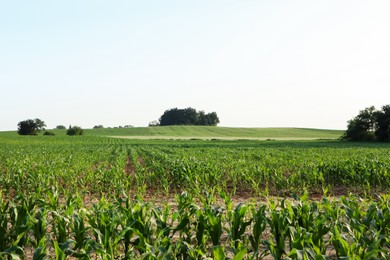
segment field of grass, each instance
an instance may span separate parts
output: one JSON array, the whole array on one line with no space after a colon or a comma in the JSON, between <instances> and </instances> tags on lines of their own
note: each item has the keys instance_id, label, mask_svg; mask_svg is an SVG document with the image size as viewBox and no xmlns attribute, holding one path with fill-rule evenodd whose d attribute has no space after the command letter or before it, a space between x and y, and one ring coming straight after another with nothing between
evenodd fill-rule
<instances>
[{"instance_id":1,"label":"field of grass","mask_svg":"<svg viewBox=\"0 0 390 260\"><path fill-rule=\"evenodd\" d=\"M135 137L147 131L162 131L167 136L200 136L199 132L204 131L204 136L210 136L208 128L173 128L115 129L87 130L85 136L70 137L59 131L56 136L20 136L10 132L0 134L0 258L27 258L44 259L50 256L57 259L74 258L91 259L261 259L265 257L273 259L323 259L348 257L352 259L384 259L389 255L390 231L390 143L352 143L335 140L222 140L166 140L130 139L105 137L132 131ZM241 137L251 135L243 130ZM275 138L287 133L274 133ZM313 130L297 129L300 133ZM233 130L231 136L238 134Z\"/></svg>"},{"instance_id":2,"label":"field of grass","mask_svg":"<svg viewBox=\"0 0 390 260\"><path fill-rule=\"evenodd\" d=\"M308 128L243 128L223 127L201 126L163 126L161 127L145 127L123 128L85 129L85 135L92 136L108 136L138 139L215 139L236 140L240 139L265 140L269 139L286 140L303 140L326 139L338 139L343 133L343 131L339 130L312 129ZM66 130L48 130L58 135L65 135ZM16 134L16 131L12 132L2 132L0 135L7 135L12 136Z\"/></svg>"},{"instance_id":3,"label":"field of grass","mask_svg":"<svg viewBox=\"0 0 390 260\"><path fill-rule=\"evenodd\" d=\"M200 126L165 126L161 127L145 127L123 128L85 129L85 135L92 136L111 136L138 139L189 139L193 138L204 139L228 139L232 140L237 139L252 139L264 140L268 139L293 140L334 139L338 139L343 133L343 131L339 130L310 129L306 128L244 128L222 127ZM59 135L65 135L66 130L49 130ZM8 132L8 134L13 134L16 132Z\"/></svg>"}]
</instances>

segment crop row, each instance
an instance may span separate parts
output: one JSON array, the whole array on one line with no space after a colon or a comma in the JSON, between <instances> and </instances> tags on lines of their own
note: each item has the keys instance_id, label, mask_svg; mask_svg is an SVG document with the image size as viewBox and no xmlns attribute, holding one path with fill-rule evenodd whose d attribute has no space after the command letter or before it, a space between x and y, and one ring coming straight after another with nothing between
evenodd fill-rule
<instances>
[{"instance_id":1,"label":"crop row","mask_svg":"<svg viewBox=\"0 0 390 260\"><path fill-rule=\"evenodd\" d=\"M246 192L251 195L277 195L282 196L307 192L325 195L329 194L368 193L386 192L390 187L390 150L386 147L346 147L341 143L328 147L317 144L313 146L302 144L298 147L277 143L273 146L265 142L259 142L255 145L237 142L230 143L226 142L208 143L187 142L139 141L90 137L72 141L52 138L48 141L43 139L10 142L0 146L0 189L11 196L21 194L30 196L39 195L44 188L54 186L63 195L79 193L96 195L109 194L118 195L132 191L137 193L149 190L165 192L179 192L185 190L195 194L205 191L223 191L230 194Z\"/></svg>"},{"instance_id":2,"label":"crop row","mask_svg":"<svg viewBox=\"0 0 390 260\"><path fill-rule=\"evenodd\" d=\"M86 259L97 258L107 259L132 258L155 259L197 259L211 257L215 259L260 259L269 255L276 259L326 259L331 256L346 257L353 259L373 259L384 258L389 255L390 231L390 196L383 196L375 201L341 197L340 200L331 201L326 198L319 202L308 201L306 195L294 201L269 201L261 204L245 203L234 205L229 196L222 194L223 203L219 204L215 202L216 197L208 194L197 198L185 193L178 196L176 202L172 204L167 203L157 206L146 202L121 198L110 202L104 198L88 207L83 206L82 198L77 196L70 197L62 204L58 195L52 191L49 201L35 200L19 197L9 201L0 200L0 256L14 258L30 256L37 260L50 256L60 259L71 257Z\"/></svg>"},{"instance_id":3,"label":"crop row","mask_svg":"<svg viewBox=\"0 0 390 260\"><path fill-rule=\"evenodd\" d=\"M388 190L390 186L390 151L388 144L348 144L341 142L316 142L192 141L129 140L97 137L66 138L62 137L0 137L0 258L63 259L67 257L108 259L129 258L201 259L206 258L260 259L264 257L303 259L323 259L330 256L358 259L374 259L388 257L390 219ZM277 201L270 200L260 203L255 201L238 204L234 201L237 197L242 201L273 195L285 196L301 195L301 199ZM352 191L366 198L348 197L314 202L306 197L317 193L326 198L330 195L349 194ZM174 196L177 201L161 202ZM222 202L216 196L211 194L221 194Z\"/></svg>"}]
</instances>

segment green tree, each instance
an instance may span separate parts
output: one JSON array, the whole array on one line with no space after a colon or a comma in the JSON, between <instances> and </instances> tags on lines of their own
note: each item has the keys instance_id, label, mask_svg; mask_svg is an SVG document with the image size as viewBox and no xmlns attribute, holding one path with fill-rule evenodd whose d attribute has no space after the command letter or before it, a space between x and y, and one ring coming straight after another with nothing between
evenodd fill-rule
<instances>
[{"instance_id":1,"label":"green tree","mask_svg":"<svg viewBox=\"0 0 390 260\"><path fill-rule=\"evenodd\" d=\"M376 107L372 106L360 111L358 115L352 119L348 121L347 129L345 133L343 138L347 140L354 141L368 141L376 139L374 134L376 122L376 113L375 108Z\"/></svg>"},{"instance_id":2,"label":"green tree","mask_svg":"<svg viewBox=\"0 0 390 260\"><path fill-rule=\"evenodd\" d=\"M82 128L77 126L69 126L68 130L67 131L67 135L73 136L76 135L83 135L83 131L84 132Z\"/></svg>"},{"instance_id":3,"label":"green tree","mask_svg":"<svg viewBox=\"0 0 390 260\"><path fill-rule=\"evenodd\" d=\"M219 119L216 113L217 112L211 112L213 113L209 113L205 116L207 116L208 125L211 126L215 126L219 123L220 123Z\"/></svg>"},{"instance_id":4,"label":"green tree","mask_svg":"<svg viewBox=\"0 0 390 260\"><path fill-rule=\"evenodd\" d=\"M44 121L41 120L37 118L33 120L31 119L29 119L25 120L18 123L18 129L17 131L19 135L37 135L40 130L43 130L46 125L45 125Z\"/></svg>"},{"instance_id":5,"label":"green tree","mask_svg":"<svg viewBox=\"0 0 390 260\"><path fill-rule=\"evenodd\" d=\"M387 105L383 106L381 111L377 111L376 114L376 129L375 134L378 141L390 141L390 105Z\"/></svg>"},{"instance_id":6,"label":"green tree","mask_svg":"<svg viewBox=\"0 0 390 260\"><path fill-rule=\"evenodd\" d=\"M38 118L37 118L34 120L39 130L45 130L46 125L45 122Z\"/></svg>"},{"instance_id":7,"label":"green tree","mask_svg":"<svg viewBox=\"0 0 390 260\"><path fill-rule=\"evenodd\" d=\"M219 123L219 119L215 111L214 112L207 114L203 111L197 112L194 108L188 107L190 108L182 109L175 108L166 110L159 120L159 125L163 126L170 125L206 125L215 126Z\"/></svg>"},{"instance_id":8,"label":"green tree","mask_svg":"<svg viewBox=\"0 0 390 260\"><path fill-rule=\"evenodd\" d=\"M381 141L390 141L390 105L384 105L381 110L375 110L375 106L372 106L360 111L358 115L352 119L348 121L347 129L344 134L343 139L353 141L370 141L374 140Z\"/></svg>"}]
</instances>

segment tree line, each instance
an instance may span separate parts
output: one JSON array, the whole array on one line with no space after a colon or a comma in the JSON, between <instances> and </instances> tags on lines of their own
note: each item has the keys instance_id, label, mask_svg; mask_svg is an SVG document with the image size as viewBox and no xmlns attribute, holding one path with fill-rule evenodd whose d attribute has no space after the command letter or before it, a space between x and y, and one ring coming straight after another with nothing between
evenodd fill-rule
<instances>
[{"instance_id":1,"label":"tree line","mask_svg":"<svg viewBox=\"0 0 390 260\"><path fill-rule=\"evenodd\" d=\"M359 112L359 114L352 119L348 121L347 129L344 134L343 139L351 141L390 141L390 105L384 105L379 111L373 106L364 109Z\"/></svg>"},{"instance_id":2,"label":"tree line","mask_svg":"<svg viewBox=\"0 0 390 260\"><path fill-rule=\"evenodd\" d=\"M220 122L216 112L207 113L207 114L203 111L198 112L195 108L187 107L189 108L181 109L175 108L166 110L160 118L158 122L153 123L153 125L167 126L168 125L195 125L212 126L216 126Z\"/></svg>"},{"instance_id":3,"label":"tree line","mask_svg":"<svg viewBox=\"0 0 390 260\"><path fill-rule=\"evenodd\" d=\"M158 121L155 121L149 124L149 126L154 126L181 125L195 125L216 126L220 122L216 112L207 113L207 114L203 111L198 111L190 107L189 108L181 109L175 108L166 110L163 114ZM45 122L38 118L34 119L29 119L22 121L18 122L18 128L17 133L21 135L38 135L39 132L44 131L43 135L54 135L53 132L46 131L46 126ZM76 126L70 126L67 130L67 135L83 135L83 128ZM55 128L58 130L62 129L66 129L66 127L62 125L59 125ZM95 129L104 128L103 125L97 125L92 128ZM127 125L122 128L129 128L134 126Z\"/></svg>"},{"instance_id":4,"label":"tree line","mask_svg":"<svg viewBox=\"0 0 390 260\"><path fill-rule=\"evenodd\" d=\"M22 121L21 120L18 124L18 128L17 133L20 135L38 135L39 132L44 131L43 135L49 135L47 136L56 135L52 132L48 131L45 130L46 125L44 121L38 118L34 119L29 119ZM84 130L80 127L76 126L69 126L66 133L68 135L82 135ZM55 128L58 129L66 129L64 125L60 125Z\"/></svg>"}]
</instances>

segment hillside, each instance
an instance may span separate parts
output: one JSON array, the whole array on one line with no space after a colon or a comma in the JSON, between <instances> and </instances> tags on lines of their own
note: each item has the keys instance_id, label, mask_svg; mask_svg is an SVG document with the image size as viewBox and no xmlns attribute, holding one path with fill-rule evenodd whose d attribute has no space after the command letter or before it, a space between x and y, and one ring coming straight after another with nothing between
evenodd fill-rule
<instances>
[{"instance_id":1,"label":"hillside","mask_svg":"<svg viewBox=\"0 0 390 260\"><path fill-rule=\"evenodd\" d=\"M264 140L268 139L289 140L302 140L325 139L337 139L343 134L343 130L329 130L321 129L299 128L242 128L224 127L202 126L161 126L157 127L145 127L123 128L85 129L85 136L106 136L122 138L143 139L233 139L251 139ZM4 138L5 137L17 136L16 131L8 131L6 132L0 132L0 136ZM65 135L66 130L49 130L59 136Z\"/></svg>"},{"instance_id":2,"label":"hillside","mask_svg":"<svg viewBox=\"0 0 390 260\"><path fill-rule=\"evenodd\" d=\"M116 128L95 129L86 130L85 134L90 135L98 135L129 138L145 138L152 139L156 138L169 139L188 139L192 138L209 139L282 139L286 140L323 139L338 139L344 131L338 130L309 129L307 128L243 128L221 127L197 126L162 126L160 127L140 127L121 129Z\"/></svg>"}]
</instances>

